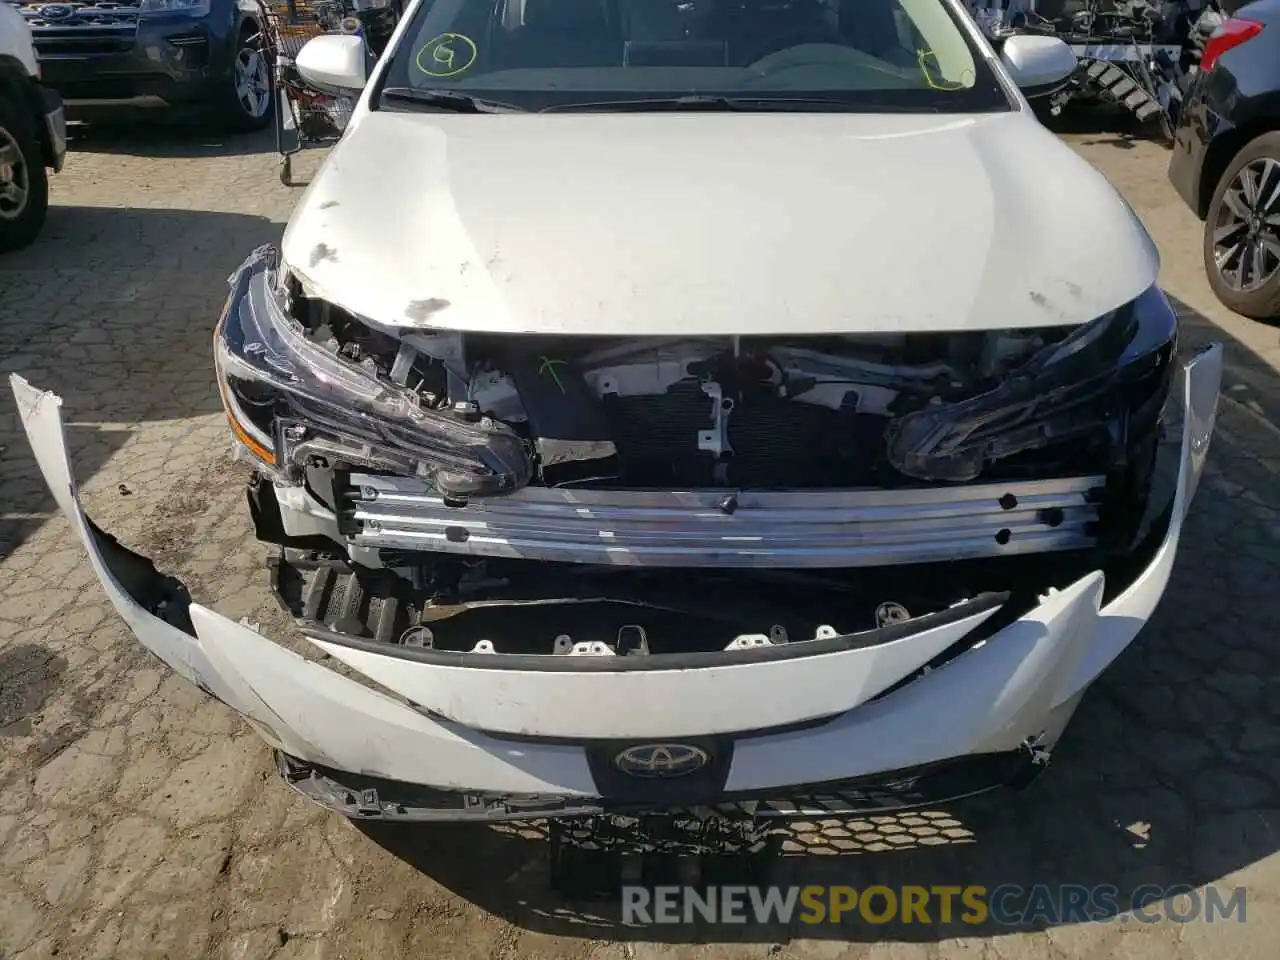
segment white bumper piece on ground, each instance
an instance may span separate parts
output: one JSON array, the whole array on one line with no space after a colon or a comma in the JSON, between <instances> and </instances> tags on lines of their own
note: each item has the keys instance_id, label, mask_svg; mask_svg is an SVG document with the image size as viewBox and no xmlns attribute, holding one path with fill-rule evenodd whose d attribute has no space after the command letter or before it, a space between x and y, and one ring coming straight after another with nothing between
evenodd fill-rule
<instances>
[{"instance_id":1,"label":"white bumper piece on ground","mask_svg":"<svg viewBox=\"0 0 1280 960\"><path fill-rule=\"evenodd\" d=\"M1222 370L1222 348L1215 344L1186 363L1181 389L1185 409L1177 483L1168 531L1151 561L1126 589L1103 607L1104 576L1100 570L1044 597L1037 607L945 664L877 698L990 617L992 608L887 642L763 661L748 658L683 669L616 669L598 663L552 669L512 667L477 668L376 652L366 647L311 641L403 700L349 679L195 603L189 606L190 632L157 617L134 599L105 561L102 538L80 508L62 429L59 398L15 376L10 379L24 427L56 503L76 528L110 601L144 646L173 669L243 715L271 745L299 761L360 777L475 795L542 796L573 809L589 809L606 791L590 743L727 738L734 741L717 784L725 796L784 794L795 785L818 785L922 767L958 758L1000 754L1055 743L1084 691L1130 642L1149 618L1166 589L1186 514L1201 475L1214 424ZM475 808L472 815L496 816L494 807Z\"/></svg>"}]
</instances>

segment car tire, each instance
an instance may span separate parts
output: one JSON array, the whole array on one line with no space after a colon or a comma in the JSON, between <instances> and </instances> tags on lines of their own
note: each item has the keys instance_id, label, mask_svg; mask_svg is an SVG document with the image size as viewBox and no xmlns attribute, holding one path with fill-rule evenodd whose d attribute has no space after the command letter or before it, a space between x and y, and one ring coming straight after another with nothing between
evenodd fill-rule
<instances>
[{"instance_id":1,"label":"car tire","mask_svg":"<svg viewBox=\"0 0 1280 960\"><path fill-rule=\"evenodd\" d=\"M1218 300L1234 311L1252 319L1269 320L1280 318L1280 142L1280 132L1271 132L1257 137L1240 150L1224 172L1215 189L1205 217L1203 239L1203 260L1210 285Z\"/></svg>"},{"instance_id":2,"label":"car tire","mask_svg":"<svg viewBox=\"0 0 1280 960\"><path fill-rule=\"evenodd\" d=\"M0 252L13 251L26 247L35 240L45 222L48 206L48 179L33 117L27 105L4 91L0 91Z\"/></svg>"},{"instance_id":3,"label":"car tire","mask_svg":"<svg viewBox=\"0 0 1280 960\"><path fill-rule=\"evenodd\" d=\"M219 114L223 126L233 132L255 132L266 128L271 121L274 102L274 84L273 71L260 34L255 30L247 30L238 38L226 88L221 95Z\"/></svg>"}]
</instances>

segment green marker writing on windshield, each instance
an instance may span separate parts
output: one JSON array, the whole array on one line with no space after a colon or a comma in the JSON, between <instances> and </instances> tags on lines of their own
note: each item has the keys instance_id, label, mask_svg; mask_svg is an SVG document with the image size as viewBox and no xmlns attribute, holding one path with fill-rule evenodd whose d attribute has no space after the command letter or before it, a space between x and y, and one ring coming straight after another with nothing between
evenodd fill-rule
<instances>
[{"instance_id":1,"label":"green marker writing on windshield","mask_svg":"<svg viewBox=\"0 0 1280 960\"><path fill-rule=\"evenodd\" d=\"M425 43L419 48L414 61L418 69L424 74L434 77L448 77L458 75L469 69L476 60L478 51L473 40L462 34L446 33L435 37ZM460 51L462 55L460 61L458 56Z\"/></svg>"}]
</instances>

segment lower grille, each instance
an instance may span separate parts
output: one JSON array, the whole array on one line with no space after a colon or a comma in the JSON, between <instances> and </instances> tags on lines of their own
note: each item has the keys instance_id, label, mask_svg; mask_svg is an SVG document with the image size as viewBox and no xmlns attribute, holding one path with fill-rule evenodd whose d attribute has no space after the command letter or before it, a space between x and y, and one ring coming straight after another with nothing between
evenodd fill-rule
<instances>
[{"instance_id":1,"label":"lower grille","mask_svg":"<svg viewBox=\"0 0 1280 960\"><path fill-rule=\"evenodd\" d=\"M136 31L135 26L120 28L94 28L38 29L34 31L34 44L39 55L43 58L76 57L128 52L133 48Z\"/></svg>"}]
</instances>

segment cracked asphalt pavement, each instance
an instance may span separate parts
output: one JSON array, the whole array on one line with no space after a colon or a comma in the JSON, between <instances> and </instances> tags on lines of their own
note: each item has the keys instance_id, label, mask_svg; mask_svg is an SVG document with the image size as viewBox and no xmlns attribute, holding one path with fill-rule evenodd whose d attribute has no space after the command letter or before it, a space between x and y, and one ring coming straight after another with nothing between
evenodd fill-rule
<instances>
[{"instance_id":1,"label":"cracked asphalt pavement","mask_svg":"<svg viewBox=\"0 0 1280 960\"><path fill-rule=\"evenodd\" d=\"M1275 958L1280 940L1280 482L1278 330L1230 315L1215 303L1200 268L1200 227L1166 183L1164 147L1108 133L1066 137L1121 189L1152 231L1163 255L1162 283L1181 306L1186 344L1225 341L1226 371L1217 435L1167 596L1150 625L1086 698L1046 774L1023 793L990 796L919 815L800 825L776 872L780 879L854 884L1115 884L1123 895L1141 884L1248 887L1245 923L1061 923L1014 930L943 922L742 932L626 929L603 904L562 901L547 890L543 842L535 832L478 827L363 829L308 805L276 780L264 745L233 715L152 661L110 609L67 522L56 513L21 433L7 386L0 397L0 957L405 958L409 957L700 958L1150 958ZM265 546L255 543L211 374L211 332L231 271L254 246L276 240L299 192L280 186L268 137L226 141L166 131L81 133L54 188L48 227L34 248L0 259L0 368L62 394L74 464L89 513L107 530L185 580L197 598L278 638L291 632L268 592Z\"/></svg>"}]
</instances>

